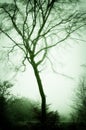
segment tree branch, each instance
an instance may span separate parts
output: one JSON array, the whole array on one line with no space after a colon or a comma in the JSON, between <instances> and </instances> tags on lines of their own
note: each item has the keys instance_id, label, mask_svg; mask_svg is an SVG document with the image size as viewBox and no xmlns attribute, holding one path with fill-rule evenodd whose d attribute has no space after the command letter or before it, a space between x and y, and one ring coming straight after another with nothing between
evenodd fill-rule
<instances>
[{"instance_id":1,"label":"tree branch","mask_svg":"<svg viewBox=\"0 0 86 130\"><path fill-rule=\"evenodd\" d=\"M17 43L8 33L7 34L4 30L3 31L1 27L0 30L0 31L8 37L13 43L17 46L25 53L25 50L20 46L24 44Z\"/></svg>"}]
</instances>

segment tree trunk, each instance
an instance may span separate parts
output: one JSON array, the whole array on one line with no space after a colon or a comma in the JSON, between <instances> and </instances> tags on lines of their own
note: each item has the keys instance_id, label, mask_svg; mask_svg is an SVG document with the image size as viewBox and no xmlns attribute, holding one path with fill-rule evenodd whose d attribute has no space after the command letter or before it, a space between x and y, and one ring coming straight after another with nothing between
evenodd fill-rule
<instances>
[{"instance_id":1,"label":"tree trunk","mask_svg":"<svg viewBox=\"0 0 86 130\"><path fill-rule=\"evenodd\" d=\"M35 63L32 65L34 70L35 75L38 85L39 91L41 98L41 120L42 124L44 124L46 120L46 97L44 93L42 82L40 77L39 72Z\"/></svg>"}]
</instances>

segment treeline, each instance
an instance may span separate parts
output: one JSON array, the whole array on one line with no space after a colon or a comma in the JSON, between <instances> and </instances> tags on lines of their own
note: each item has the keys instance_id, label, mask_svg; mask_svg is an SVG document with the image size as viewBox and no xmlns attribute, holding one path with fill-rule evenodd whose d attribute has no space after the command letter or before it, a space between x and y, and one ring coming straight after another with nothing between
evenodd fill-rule
<instances>
[{"instance_id":1,"label":"treeline","mask_svg":"<svg viewBox=\"0 0 86 130\"><path fill-rule=\"evenodd\" d=\"M40 104L38 104L38 103L23 97L16 97L12 95L11 96L10 90L13 85L7 81L3 81L5 82L0 82L0 130L37 130L44 130L44 128L42 128L41 119L41 115ZM77 98L78 104L78 106L75 102L75 105L73 105L77 107L73 108L75 109L74 113L71 114L71 118L69 122L63 122L60 120L60 116L58 112L56 111L50 111L49 108L48 104L46 108L47 114L45 125L45 129L48 130L85 130L86 128L86 103L85 89L83 89L86 86L82 84L81 85L83 90L82 92L81 89L77 90L78 94L78 100ZM81 94L84 95L84 96L82 99ZM80 97L80 101L79 99ZM83 94L82 93L83 91Z\"/></svg>"},{"instance_id":2,"label":"treeline","mask_svg":"<svg viewBox=\"0 0 86 130\"><path fill-rule=\"evenodd\" d=\"M11 96L10 90L13 85L7 81L3 81L5 82L0 82L0 130L8 130L6 129L11 130L36 130L34 129L41 130L42 128L41 119L41 115L40 104L39 104L36 102L35 102L23 97L22 98L13 96L12 94ZM48 107L46 107L47 114L46 123L45 122L46 129L49 129L54 130L58 128L59 128L59 124L58 126L59 120L59 116L57 112L49 111Z\"/></svg>"}]
</instances>

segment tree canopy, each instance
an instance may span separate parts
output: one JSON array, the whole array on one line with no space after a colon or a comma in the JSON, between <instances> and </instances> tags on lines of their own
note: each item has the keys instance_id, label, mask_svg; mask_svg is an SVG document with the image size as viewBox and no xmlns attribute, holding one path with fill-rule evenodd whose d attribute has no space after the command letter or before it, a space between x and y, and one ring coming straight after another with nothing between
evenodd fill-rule
<instances>
[{"instance_id":1,"label":"tree canopy","mask_svg":"<svg viewBox=\"0 0 86 130\"><path fill-rule=\"evenodd\" d=\"M7 45L8 48L6 48L10 50L8 52L10 56L10 53L16 50L16 48L20 48L24 55L24 59L22 59L22 64L25 65L25 61L28 60L30 64L32 64L32 60L30 59L34 59L35 62L38 67L42 62L44 62L48 55L49 49L56 46L57 45L62 42L70 36L74 32L85 25L86 25L86 13L82 11L82 12L79 10L78 3L80 1L76 0L64 0L66 1L60 0L20 0L12 0L12 2L8 3L0 3L0 20L1 18L0 27L0 33L2 33L6 36L11 40L11 44Z\"/></svg>"}]
</instances>

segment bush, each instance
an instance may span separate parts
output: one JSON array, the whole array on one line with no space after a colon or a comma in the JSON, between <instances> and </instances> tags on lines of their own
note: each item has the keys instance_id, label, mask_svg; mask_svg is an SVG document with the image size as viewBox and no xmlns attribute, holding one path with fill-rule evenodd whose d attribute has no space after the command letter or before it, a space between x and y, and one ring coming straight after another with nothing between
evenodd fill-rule
<instances>
[{"instance_id":1,"label":"bush","mask_svg":"<svg viewBox=\"0 0 86 130\"><path fill-rule=\"evenodd\" d=\"M46 120L44 126L45 124L44 128L45 126L45 129L55 130L59 129L60 124L59 126L60 122L60 117L57 111L50 111L48 106L46 109ZM43 126L41 120L41 111L38 107L34 107L33 109L34 113L34 117L35 121L33 122L36 122L32 124L34 125L34 130L35 130L35 128L40 129L38 130L42 130L41 129Z\"/></svg>"}]
</instances>

